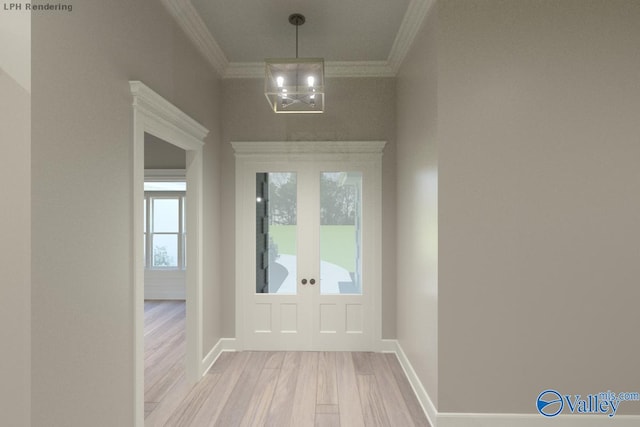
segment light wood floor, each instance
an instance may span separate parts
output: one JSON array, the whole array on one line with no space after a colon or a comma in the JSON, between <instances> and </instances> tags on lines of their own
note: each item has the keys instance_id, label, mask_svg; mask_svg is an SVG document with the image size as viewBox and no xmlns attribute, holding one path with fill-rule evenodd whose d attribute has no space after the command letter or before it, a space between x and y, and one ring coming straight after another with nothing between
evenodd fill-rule
<instances>
[{"instance_id":1,"label":"light wood floor","mask_svg":"<svg viewBox=\"0 0 640 427\"><path fill-rule=\"evenodd\" d=\"M362 352L228 352L221 355L203 380L190 389L184 381L184 303L169 303L147 302L145 308L145 342L150 354L145 353L145 426L273 426L277 427L332 426L352 427L361 426L390 426L397 427L430 426L394 354ZM161 320L161 311L166 313L165 320ZM161 345L161 337L168 340Z\"/></svg>"},{"instance_id":2,"label":"light wood floor","mask_svg":"<svg viewBox=\"0 0 640 427\"><path fill-rule=\"evenodd\" d=\"M184 383L186 342L185 325L185 301L145 301L144 310L144 332L145 358L144 362L145 370L144 374L145 380L145 418L154 411L157 407L180 383Z\"/></svg>"}]
</instances>

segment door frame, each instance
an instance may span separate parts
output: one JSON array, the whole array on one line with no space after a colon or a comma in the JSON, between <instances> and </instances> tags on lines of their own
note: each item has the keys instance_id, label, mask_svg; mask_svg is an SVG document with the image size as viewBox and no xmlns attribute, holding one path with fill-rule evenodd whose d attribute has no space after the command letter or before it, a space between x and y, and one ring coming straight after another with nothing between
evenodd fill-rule
<instances>
[{"instance_id":1,"label":"door frame","mask_svg":"<svg viewBox=\"0 0 640 427\"><path fill-rule=\"evenodd\" d=\"M242 288L248 284L246 264L241 261L251 252L251 248L246 247L247 237L246 233L253 232L245 227L244 215L250 214L244 210L244 200L237 196L238 189L245 189L246 169L251 165L305 160L332 161L339 154L341 162L370 163L373 173L367 185L371 185L374 189L368 215L372 216L372 225L370 241L367 246L371 258L380 262L373 262L371 269L373 279L368 285L372 290L373 319L372 346L369 351L379 351L382 347L382 322L381 303L382 291L381 244L382 228L381 224L382 198L382 154L386 141L231 141L236 159L236 173L235 177L236 193L236 202L235 209L237 218L235 231L236 239L235 257L236 335L236 350L244 350L246 343L245 329L246 307L246 289Z\"/></svg>"},{"instance_id":2,"label":"door frame","mask_svg":"<svg viewBox=\"0 0 640 427\"><path fill-rule=\"evenodd\" d=\"M186 381L193 384L201 378L204 370L202 353L203 343L202 333L203 325L202 311L203 271L203 151L204 139L209 131L169 102L139 81L130 81L130 90L133 97L132 227L133 280L134 380L134 426L144 427L144 279L143 238L144 158L144 134L148 133L186 151L186 177L188 202L186 206L187 242L187 250L189 261L186 267Z\"/></svg>"}]
</instances>

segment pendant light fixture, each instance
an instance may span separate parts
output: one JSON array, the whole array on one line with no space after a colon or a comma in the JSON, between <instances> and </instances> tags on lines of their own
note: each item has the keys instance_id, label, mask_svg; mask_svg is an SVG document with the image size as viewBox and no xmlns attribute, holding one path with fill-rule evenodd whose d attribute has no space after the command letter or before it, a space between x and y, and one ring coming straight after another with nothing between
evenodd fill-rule
<instances>
[{"instance_id":1,"label":"pendant light fixture","mask_svg":"<svg viewBox=\"0 0 640 427\"><path fill-rule=\"evenodd\" d=\"M296 27L296 57L283 59L269 58L265 60L265 94L271 107L275 113L322 113L324 109L324 60L320 58L298 58L298 29L306 20L303 14L295 13L289 16L289 22Z\"/></svg>"}]
</instances>

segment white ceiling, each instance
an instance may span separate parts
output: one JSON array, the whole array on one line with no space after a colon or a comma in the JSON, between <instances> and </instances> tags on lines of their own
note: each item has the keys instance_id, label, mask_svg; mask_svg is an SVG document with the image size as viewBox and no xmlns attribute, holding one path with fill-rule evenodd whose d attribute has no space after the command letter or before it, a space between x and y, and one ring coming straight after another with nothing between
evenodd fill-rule
<instances>
[{"instance_id":1,"label":"white ceiling","mask_svg":"<svg viewBox=\"0 0 640 427\"><path fill-rule=\"evenodd\" d=\"M295 57L295 27L287 21L290 13L302 13L306 18L306 23L299 27L299 57L324 57L327 76L394 76L433 0L193 0L162 0L178 22L221 76L229 78L236 77L261 77L264 72L263 59L271 57Z\"/></svg>"}]
</instances>

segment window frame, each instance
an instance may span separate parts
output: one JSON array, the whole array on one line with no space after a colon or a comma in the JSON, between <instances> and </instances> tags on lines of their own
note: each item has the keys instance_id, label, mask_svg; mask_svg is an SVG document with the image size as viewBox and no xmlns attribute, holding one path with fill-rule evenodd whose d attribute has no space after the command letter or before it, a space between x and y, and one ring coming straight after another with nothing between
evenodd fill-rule
<instances>
[{"instance_id":1,"label":"window frame","mask_svg":"<svg viewBox=\"0 0 640 427\"><path fill-rule=\"evenodd\" d=\"M144 191L144 203L146 208L143 226L144 262L144 270L161 271L186 271L186 216L186 191ZM178 233L171 232L151 233L152 221L152 211L153 213L151 198L166 198L170 199L179 197L179 229ZM178 234L178 267L155 267L152 265L153 257L152 246L153 234L165 234L167 235ZM144 182L182 182L186 183L186 169L144 169Z\"/></svg>"},{"instance_id":2,"label":"window frame","mask_svg":"<svg viewBox=\"0 0 640 427\"><path fill-rule=\"evenodd\" d=\"M144 199L146 206L146 216L145 220L146 226L144 232L145 258L145 270L168 271L184 271L186 268L186 242L185 215L186 192L179 192L149 191L144 193ZM153 204L154 199L178 200L178 232L152 232ZM177 259L177 266L164 267L158 266L153 266L153 235L177 235Z\"/></svg>"}]
</instances>

